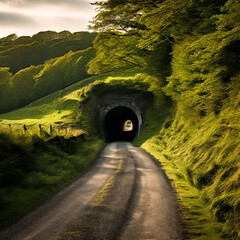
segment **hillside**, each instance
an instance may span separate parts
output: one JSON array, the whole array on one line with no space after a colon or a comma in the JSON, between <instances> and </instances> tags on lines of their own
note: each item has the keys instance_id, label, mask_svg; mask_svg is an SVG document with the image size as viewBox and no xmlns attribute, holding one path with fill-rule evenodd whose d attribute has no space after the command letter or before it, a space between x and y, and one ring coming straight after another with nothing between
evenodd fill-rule
<instances>
[{"instance_id":1,"label":"hillside","mask_svg":"<svg viewBox=\"0 0 240 240\"><path fill-rule=\"evenodd\" d=\"M239 182L238 175L238 131L237 124L238 120L232 110L236 102L226 103L217 120L214 115L196 119L179 115L173 104L166 99L157 84L158 80L145 74L139 74L128 72L109 73L100 77L95 76L75 84L61 91L54 93L23 108L9 113L0 115L1 122L5 129L5 133L10 130L8 124L16 125L23 132L23 123L28 128L28 134L34 134L33 129L42 124L43 130L49 135L49 127L52 123L53 128L66 124L70 125L78 122L78 128L72 131L69 127L70 132L68 136L63 133L63 137L72 137L75 131L80 137L82 133L89 135L84 141L90 146L100 137L96 124L93 120L91 99L93 87L103 83L111 86L108 91L115 91L120 92L124 85L125 92L135 87L141 82L151 84L146 88L142 85L144 91L148 91L154 94L155 98L154 105L150 106L145 113L144 122L140 138L134 143L140 145L161 161L162 165L177 191L182 205L182 213L186 220L189 229L194 239L231 239L231 235L238 231L238 213L236 209L239 203L238 186ZM55 180L43 186L54 184Z\"/></svg>"},{"instance_id":2,"label":"hillside","mask_svg":"<svg viewBox=\"0 0 240 240\"><path fill-rule=\"evenodd\" d=\"M239 14L240 4L239 0L210 1L212 0L195 1L155 0L150 3L146 0L140 2L124 1L108 1L95 4L100 8L99 14L95 17L93 29L104 32L99 34L94 43L97 55L90 63L89 73L101 73L122 68L138 66L157 78L159 86L165 85L162 89L170 98L165 108L169 109L170 114L162 126L162 117L155 121L153 112L148 113L144 122L142 134L137 143L154 155L161 162L178 193L179 199L182 204L182 213L185 218L192 239L240 239L239 190L240 177L239 166L239 105L240 41ZM164 105L155 106L156 112L161 112Z\"/></svg>"},{"instance_id":3,"label":"hillside","mask_svg":"<svg viewBox=\"0 0 240 240\"><path fill-rule=\"evenodd\" d=\"M46 186L49 195L73 179L69 175L74 168L71 162L77 152L85 159L104 145L96 116L97 112L96 102L111 94L118 98L124 96L130 99L146 101L147 108L141 113L143 121L139 138L133 143L146 150L159 160L177 193L187 234L190 239L205 240L240 239L240 169L239 162L240 144L239 140L240 120L239 82L240 76L240 4L239 0L204 1L171 0L157 1L115 1L109 0L95 3L100 10L94 21L93 29L100 32L94 41L94 48L67 53L63 56L49 60L43 64L22 70L12 76L8 68L1 68L0 79L3 102L9 104L15 100L10 97L6 82L16 83L18 75L33 82L29 92L38 94L37 97L24 100L26 93L22 94L20 106L32 103L20 109L5 113L0 115L2 135L0 145L4 150L1 156L4 169L2 174L4 186L1 190L2 205L10 208L16 192L28 191L29 203L25 210L34 205L36 196L29 190L37 186L42 191ZM68 152L66 146L76 140L80 140L81 151ZM33 159L32 168L27 168L23 159L26 154ZM61 178L62 174L57 161L64 162L66 178ZM42 165L39 159L45 155L52 157ZM6 176L13 170L13 180L9 182ZM14 127L21 130L17 137L13 133ZM8 218L11 214L4 212L2 219ZM34 179L36 184L32 186L29 179ZM40 144L41 152L35 152ZM85 79L87 75L94 74L91 78ZM74 72L82 67L84 71ZM60 85L54 85L61 78ZM81 171L89 164L83 164ZM70 72L64 71L74 66ZM41 198L47 197L42 192ZM86 61L81 62L87 54ZM31 150L25 152L29 145ZM59 174L56 178L54 170ZM30 78L25 77L29 72ZM42 130L38 131L41 123ZM106 101L114 99L109 97ZM76 67L79 62L81 67ZM151 97L151 103L147 97Z\"/></svg>"},{"instance_id":4,"label":"hillside","mask_svg":"<svg viewBox=\"0 0 240 240\"><path fill-rule=\"evenodd\" d=\"M95 55L95 50L92 48L93 42L97 34L85 32L72 33L65 31L58 33L49 31L47 32L41 32L31 37L20 37L18 38L13 35L0 39L0 112L6 112L26 105L35 100L61 89L89 76L87 72L87 64Z\"/></svg>"},{"instance_id":5,"label":"hillside","mask_svg":"<svg viewBox=\"0 0 240 240\"><path fill-rule=\"evenodd\" d=\"M44 32L41 32L34 35L32 37L28 36L22 36L18 37L14 34L8 36L0 39L0 67L9 67L11 73L15 74L22 69L29 67L32 65L39 65L44 64L46 60L62 56L71 51L77 51L86 49L92 46L93 41L97 35L96 33L82 32L71 33L67 31L63 31L58 33L53 31L48 31Z\"/></svg>"},{"instance_id":6,"label":"hillside","mask_svg":"<svg viewBox=\"0 0 240 240\"><path fill-rule=\"evenodd\" d=\"M91 163L99 150L104 144L99 131L97 124L94 120L94 111L92 99L93 95L99 94L100 96L105 85L109 85L108 93L116 91L124 85L124 92L141 92L151 87L144 79L146 75L136 74L137 70L132 70L115 73L110 73L92 77L79 82L36 101L20 109L0 115L0 146L1 150L0 159L1 172L0 179L1 186L0 201L2 207L0 217L0 227L8 225L9 221L13 221L21 215L50 196L80 175ZM136 91L136 84L140 85ZM22 199L23 194L26 196Z\"/></svg>"}]
</instances>

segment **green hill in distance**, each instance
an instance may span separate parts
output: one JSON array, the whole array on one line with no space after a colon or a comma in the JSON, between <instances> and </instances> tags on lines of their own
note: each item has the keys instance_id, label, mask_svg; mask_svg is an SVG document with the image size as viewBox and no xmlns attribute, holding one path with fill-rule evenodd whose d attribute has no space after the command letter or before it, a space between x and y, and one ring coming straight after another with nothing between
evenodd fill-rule
<instances>
[{"instance_id":1,"label":"green hill in distance","mask_svg":"<svg viewBox=\"0 0 240 240\"><path fill-rule=\"evenodd\" d=\"M1 52L12 57L3 62L0 71L0 117L1 123L0 148L0 213L2 222L25 211L69 182L88 166L94 155L104 144L94 121L94 94L117 93L139 90L152 94L154 103L145 111L140 137L133 143L143 148L153 155L161 164L176 191L186 231L190 239L199 240L240 240L240 137L240 0L223 0L219 1L207 0L196 1L180 0L144 0L140 1L124 0L115 1L108 0L103 2L96 2L99 12L93 22L93 29L99 32L92 46L85 49L75 49L50 58L42 60L15 73L12 69L18 65L10 65L15 51L10 50L16 47L16 55L23 47L14 46L16 40L28 49L37 49L36 41L25 37L19 40L13 35L1 40ZM63 40L52 39L50 32L44 46L50 44L52 49L59 49L52 43L63 44L68 38ZM44 34L40 33L36 37L40 39ZM39 124L43 124L41 132Z\"/></svg>"},{"instance_id":2,"label":"green hill in distance","mask_svg":"<svg viewBox=\"0 0 240 240\"><path fill-rule=\"evenodd\" d=\"M87 64L95 55L95 51L93 48L93 42L97 34L96 33L82 32L72 33L65 31L58 33L50 31L46 32L41 32L31 37L21 37L17 38L14 34L0 40L0 112L6 112L10 110L24 106L35 100L61 89L89 76L87 73Z\"/></svg>"},{"instance_id":3,"label":"green hill in distance","mask_svg":"<svg viewBox=\"0 0 240 240\"><path fill-rule=\"evenodd\" d=\"M85 90L84 86L90 87L92 83L104 82L115 77L118 79L124 78L131 79L137 73L134 71L123 71L121 72L113 73L109 73L103 74L99 76L93 76L80 81L71 85L70 86L55 92L37 100L24 107L0 115L0 124L32 124L54 124L55 122L70 123L75 123L78 121L77 116L77 111L84 95L80 97Z\"/></svg>"},{"instance_id":4,"label":"green hill in distance","mask_svg":"<svg viewBox=\"0 0 240 240\"><path fill-rule=\"evenodd\" d=\"M53 31L48 31L44 32L40 32L32 36L24 36L18 37L14 34L8 36L0 39L0 67L9 67L11 72L14 74L20 70L31 66L32 65L38 65L43 64L47 60L65 55L67 53L70 51L77 51L86 49L92 46L94 40L97 35L96 33L83 32L79 32L71 33L67 31L63 31L58 33Z\"/></svg>"}]
</instances>

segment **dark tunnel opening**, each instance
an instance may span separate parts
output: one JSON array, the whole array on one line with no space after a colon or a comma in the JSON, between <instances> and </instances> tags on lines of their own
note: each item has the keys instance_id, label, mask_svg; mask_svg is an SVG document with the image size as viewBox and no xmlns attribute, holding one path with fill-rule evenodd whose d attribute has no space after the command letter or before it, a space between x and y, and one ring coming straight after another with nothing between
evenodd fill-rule
<instances>
[{"instance_id":1,"label":"dark tunnel opening","mask_svg":"<svg viewBox=\"0 0 240 240\"><path fill-rule=\"evenodd\" d=\"M125 141L131 142L135 139L138 134L139 128L139 123L138 118L134 111L127 107L122 106L118 106L110 110L105 116L103 120L103 127L104 137L106 142ZM126 128L126 127L130 122L130 128Z\"/></svg>"}]
</instances>

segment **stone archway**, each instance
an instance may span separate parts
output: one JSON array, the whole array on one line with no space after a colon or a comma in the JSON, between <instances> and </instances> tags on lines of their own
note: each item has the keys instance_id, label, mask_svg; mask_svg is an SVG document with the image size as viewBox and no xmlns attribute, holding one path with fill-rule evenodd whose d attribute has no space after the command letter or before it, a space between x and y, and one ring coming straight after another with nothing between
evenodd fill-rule
<instances>
[{"instance_id":1,"label":"stone archway","mask_svg":"<svg viewBox=\"0 0 240 240\"><path fill-rule=\"evenodd\" d=\"M116 102L107 106L101 108L100 113L100 117L102 134L105 140L105 141L109 142L114 141L132 141L137 138L139 137L142 124L142 119L141 112L136 106L133 102L122 101L120 102ZM133 126L133 131L127 132L122 131L122 124L127 120L131 120L133 122L134 128Z\"/></svg>"}]
</instances>

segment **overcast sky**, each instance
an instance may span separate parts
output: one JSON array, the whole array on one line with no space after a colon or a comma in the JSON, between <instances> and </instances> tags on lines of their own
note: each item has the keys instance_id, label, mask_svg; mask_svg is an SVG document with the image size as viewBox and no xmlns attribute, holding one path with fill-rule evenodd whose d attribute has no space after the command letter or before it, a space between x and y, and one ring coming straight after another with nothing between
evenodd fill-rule
<instances>
[{"instance_id":1,"label":"overcast sky","mask_svg":"<svg viewBox=\"0 0 240 240\"><path fill-rule=\"evenodd\" d=\"M67 30L72 32L81 31L87 30L87 26L90 19L91 20L96 13L94 10L94 6L90 5L90 2L95 2L95 0L0 0L0 37L3 37L13 33L15 33L19 36L28 35L32 35L37 33L41 31L51 30L59 32L60 31Z\"/></svg>"}]
</instances>

